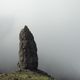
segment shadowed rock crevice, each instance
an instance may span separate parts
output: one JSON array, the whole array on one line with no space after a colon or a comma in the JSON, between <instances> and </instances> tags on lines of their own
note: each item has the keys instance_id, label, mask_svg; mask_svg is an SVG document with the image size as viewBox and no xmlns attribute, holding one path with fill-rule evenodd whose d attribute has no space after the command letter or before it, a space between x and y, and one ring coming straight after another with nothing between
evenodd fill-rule
<instances>
[{"instance_id":1,"label":"shadowed rock crevice","mask_svg":"<svg viewBox=\"0 0 80 80\"><path fill-rule=\"evenodd\" d=\"M24 70L28 69L31 70L37 70L38 66L38 62L37 49L36 43L35 43L33 34L31 32L26 25L21 31L19 35L19 41L20 39L19 48L19 58L18 67L20 70Z\"/></svg>"}]
</instances>

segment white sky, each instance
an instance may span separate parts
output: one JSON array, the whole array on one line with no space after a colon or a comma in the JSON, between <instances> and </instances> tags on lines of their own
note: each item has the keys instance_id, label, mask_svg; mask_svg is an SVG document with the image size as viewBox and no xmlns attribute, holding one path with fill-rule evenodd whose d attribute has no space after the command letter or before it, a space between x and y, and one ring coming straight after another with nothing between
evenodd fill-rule
<instances>
[{"instance_id":1,"label":"white sky","mask_svg":"<svg viewBox=\"0 0 80 80\"><path fill-rule=\"evenodd\" d=\"M19 40L18 39L18 35L20 30L25 24L29 26L30 29L34 35L36 42L37 42L39 59L39 68L44 70L48 72L56 77L67 77L71 76L76 78L79 77L80 73L80 0L0 0L0 64L1 70L9 71L9 69L13 69L17 66L15 66L18 60L18 44Z\"/></svg>"}]
</instances>

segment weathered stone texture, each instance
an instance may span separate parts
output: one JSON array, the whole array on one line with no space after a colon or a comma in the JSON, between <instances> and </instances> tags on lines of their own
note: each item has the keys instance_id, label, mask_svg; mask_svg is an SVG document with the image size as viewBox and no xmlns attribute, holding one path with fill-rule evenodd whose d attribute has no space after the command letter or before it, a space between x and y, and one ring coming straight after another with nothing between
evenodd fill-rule
<instances>
[{"instance_id":1,"label":"weathered stone texture","mask_svg":"<svg viewBox=\"0 0 80 80\"><path fill-rule=\"evenodd\" d=\"M33 35L30 31L26 25L21 31L19 35L20 44L19 45L19 59L18 66L20 69L21 70L29 69L32 70L37 70L38 64L38 60L37 51L37 47L35 42L34 39Z\"/></svg>"}]
</instances>

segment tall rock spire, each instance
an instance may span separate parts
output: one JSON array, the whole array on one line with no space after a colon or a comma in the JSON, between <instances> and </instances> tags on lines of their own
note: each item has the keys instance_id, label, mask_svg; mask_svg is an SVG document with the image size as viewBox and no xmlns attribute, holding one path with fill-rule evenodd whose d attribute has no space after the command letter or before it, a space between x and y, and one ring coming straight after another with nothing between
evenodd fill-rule
<instances>
[{"instance_id":1,"label":"tall rock spire","mask_svg":"<svg viewBox=\"0 0 80 80\"><path fill-rule=\"evenodd\" d=\"M18 66L20 70L27 70L25 69L33 70L37 70L38 66L38 62L37 49L36 43L35 43L33 35L30 31L28 27L25 25L23 29L21 31L19 35L19 41L20 39L19 48L19 59Z\"/></svg>"}]
</instances>

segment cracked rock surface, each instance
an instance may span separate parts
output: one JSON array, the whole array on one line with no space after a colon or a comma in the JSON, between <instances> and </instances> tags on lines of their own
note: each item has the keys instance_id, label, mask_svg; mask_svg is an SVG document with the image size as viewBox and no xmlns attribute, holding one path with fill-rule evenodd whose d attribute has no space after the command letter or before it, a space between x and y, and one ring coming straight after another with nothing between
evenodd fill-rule
<instances>
[{"instance_id":1,"label":"cracked rock surface","mask_svg":"<svg viewBox=\"0 0 80 80\"><path fill-rule=\"evenodd\" d=\"M31 32L27 26L25 26L21 31L19 35L20 44L19 45L19 57L18 68L21 70L29 69L32 70L37 70L38 66L38 62L37 49L36 43L35 43L33 34Z\"/></svg>"}]
</instances>

